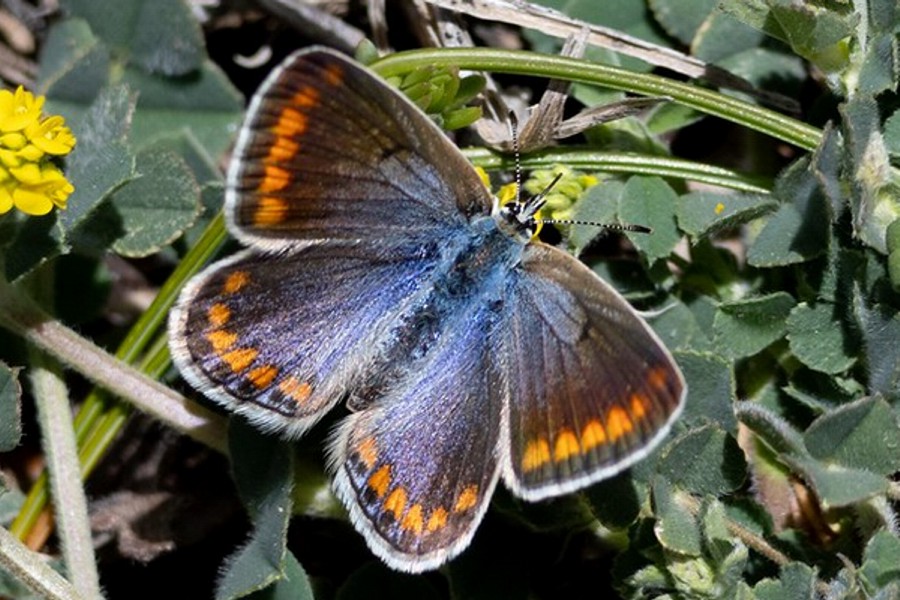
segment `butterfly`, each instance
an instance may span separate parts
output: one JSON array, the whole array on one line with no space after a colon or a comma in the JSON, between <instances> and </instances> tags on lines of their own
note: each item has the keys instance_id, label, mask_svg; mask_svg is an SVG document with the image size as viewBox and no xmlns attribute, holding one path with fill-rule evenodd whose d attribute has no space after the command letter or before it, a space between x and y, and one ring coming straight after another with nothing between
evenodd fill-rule
<instances>
[{"instance_id":1,"label":"butterfly","mask_svg":"<svg viewBox=\"0 0 900 600\"><path fill-rule=\"evenodd\" d=\"M334 489L373 553L394 569L414 573L437 568L467 548L500 479L517 496L531 502L568 493L619 473L649 453L663 439L684 404L686 382L668 350L632 307L609 285L567 252L533 239L538 200L499 205L462 154L424 113L368 70L331 50L315 48L295 52L271 73L251 101L229 167L224 209L229 230L247 249L214 264L188 282L170 316L170 345L175 363L189 384L264 431L296 439L341 401L352 411L334 430L328 453Z\"/></svg>"}]
</instances>

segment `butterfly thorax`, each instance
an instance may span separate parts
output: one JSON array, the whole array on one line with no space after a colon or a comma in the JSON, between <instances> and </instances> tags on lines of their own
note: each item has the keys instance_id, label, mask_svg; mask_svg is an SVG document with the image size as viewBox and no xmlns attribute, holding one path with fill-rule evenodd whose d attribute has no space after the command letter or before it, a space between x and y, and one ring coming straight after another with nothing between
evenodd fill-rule
<instances>
[{"instance_id":1,"label":"butterfly thorax","mask_svg":"<svg viewBox=\"0 0 900 600\"><path fill-rule=\"evenodd\" d=\"M437 251L439 256L430 281L422 282L422 292L406 309L392 328L386 345L381 347L361 378L362 385L351 394L348 403L351 409L358 410L377 400L410 370L410 365L427 364L434 352L454 336L470 331L472 327L489 328L502 307L508 278L521 258L524 244L500 228L495 218L485 215L474 218L469 226L448 234L444 244Z\"/></svg>"}]
</instances>

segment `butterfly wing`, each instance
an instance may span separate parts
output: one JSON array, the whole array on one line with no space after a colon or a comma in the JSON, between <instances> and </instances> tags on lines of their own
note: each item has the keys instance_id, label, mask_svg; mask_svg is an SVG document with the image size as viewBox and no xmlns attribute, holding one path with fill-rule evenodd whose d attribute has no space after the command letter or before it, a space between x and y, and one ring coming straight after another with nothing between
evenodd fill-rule
<instances>
[{"instance_id":1,"label":"butterfly wing","mask_svg":"<svg viewBox=\"0 0 900 600\"><path fill-rule=\"evenodd\" d=\"M170 344L174 361L189 382L226 407L243 414L266 430L284 431L290 436L300 435L351 389L366 367L368 358L375 355L398 316L421 293L423 281L429 280L437 259L420 246L382 252L363 246L312 246L285 255L269 256L246 251L212 266L188 283L170 317Z\"/></svg>"},{"instance_id":2,"label":"butterfly wing","mask_svg":"<svg viewBox=\"0 0 900 600\"><path fill-rule=\"evenodd\" d=\"M410 101L362 67L332 51L319 49L295 52L270 74L252 101L231 162L226 199L226 215L236 236L247 244L270 250L296 247L324 241L378 241L403 237L435 237L447 226L464 225L466 217L491 211L491 198L467 160L443 133Z\"/></svg>"},{"instance_id":3,"label":"butterfly wing","mask_svg":"<svg viewBox=\"0 0 900 600\"><path fill-rule=\"evenodd\" d=\"M486 309L470 317L457 318L424 359L410 366L407 376L361 412L352 415L341 424L331 447L331 462L335 472L334 488L348 509L353 523L364 535L372 551L393 568L414 573L438 567L467 547L488 505L498 478L497 442L499 438L502 402L499 378L490 363L487 336L490 319Z\"/></svg>"},{"instance_id":4,"label":"butterfly wing","mask_svg":"<svg viewBox=\"0 0 900 600\"><path fill-rule=\"evenodd\" d=\"M503 480L519 496L532 501L569 492L620 472L650 452L664 435L682 407L686 388L683 378L672 358L655 334L619 294L581 263L560 250L538 243L528 244L520 267L514 271L509 290L510 306L504 326L498 328L500 364L508 387L503 462Z\"/></svg>"}]
</instances>

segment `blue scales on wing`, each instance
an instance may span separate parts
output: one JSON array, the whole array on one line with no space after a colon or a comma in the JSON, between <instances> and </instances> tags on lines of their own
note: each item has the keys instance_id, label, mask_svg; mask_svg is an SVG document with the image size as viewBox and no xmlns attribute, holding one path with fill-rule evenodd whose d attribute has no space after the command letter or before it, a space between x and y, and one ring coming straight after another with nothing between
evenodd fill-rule
<instances>
[{"instance_id":1,"label":"blue scales on wing","mask_svg":"<svg viewBox=\"0 0 900 600\"><path fill-rule=\"evenodd\" d=\"M364 410L354 414L342 423L332 444L331 461L335 470L335 488L349 510L352 521L363 532L372 550L394 568L414 572L435 568L467 546L487 507L498 478L498 446L502 401L497 373L490 367L488 333L495 315L488 305L468 304L472 310L462 310L441 321L447 325L436 342L421 360L410 363L403 377Z\"/></svg>"},{"instance_id":2,"label":"blue scales on wing","mask_svg":"<svg viewBox=\"0 0 900 600\"><path fill-rule=\"evenodd\" d=\"M372 246L311 246L273 260L256 252L244 252L213 267L191 282L172 318L175 361L189 380L216 400L268 430L280 430L293 437L304 432L351 389L389 337L407 305L416 303L438 262L438 245L421 244L387 250Z\"/></svg>"}]
</instances>

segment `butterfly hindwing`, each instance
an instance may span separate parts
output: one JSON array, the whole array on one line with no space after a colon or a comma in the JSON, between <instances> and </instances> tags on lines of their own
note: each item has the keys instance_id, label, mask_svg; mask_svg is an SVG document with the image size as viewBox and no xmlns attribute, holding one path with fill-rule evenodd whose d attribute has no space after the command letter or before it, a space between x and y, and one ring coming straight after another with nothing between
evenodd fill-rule
<instances>
[{"instance_id":1,"label":"butterfly hindwing","mask_svg":"<svg viewBox=\"0 0 900 600\"><path fill-rule=\"evenodd\" d=\"M503 361L508 389L508 422L504 425L507 449L503 470L505 483L520 497L535 500L572 491L620 472L647 454L666 433L671 422L682 408L685 385L679 370L658 338L623 298L584 265L558 249L534 242L527 247L509 290L509 301L513 306L500 330L499 354L515 359Z\"/></svg>"},{"instance_id":2,"label":"butterfly hindwing","mask_svg":"<svg viewBox=\"0 0 900 600\"><path fill-rule=\"evenodd\" d=\"M502 401L498 375L490 365L487 333L490 314L481 309L447 328L424 358L409 365L405 376L361 412L352 415L340 425L332 446L331 459L335 473L335 489L348 508L353 524L364 534L371 550L393 567L411 573L435 568L462 551L468 544L487 507L499 475L497 445L499 437Z\"/></svg>"},{"instance_id":3,"label":"butterfly hindwing","mask_svg":"<svg viewBox=\"0 0 900 600\"><path fill-rule=\"evenodd\" d=\"M394 239L404 237L438 236L444 227L464 224L468 216L490 212L491 199L470 165L448 139L417 107L368 71L330 50L298 51L273 71L253 100L236 147L228 179L226 210L232 230L245 243L267 249L280 249L318 242Z\"/></svg>"},{"instance_id":4,"label":"butterfly hindwing","mask_svg":"<svg viewBox=\"0 0 900 600\"><path fill-rule=\"evenodd\" d=\"M293 253L273 256L244 252L216 264L188 284L170 318L173 359L190 382L227 407L245 415L263 428L299 435L335 404L363 371L403 309L419 295L421 282L430 278L435 265L434 257L421 247L385 250L361 246L338 247L312 246Z\"/></svg>"}]
</instances>

